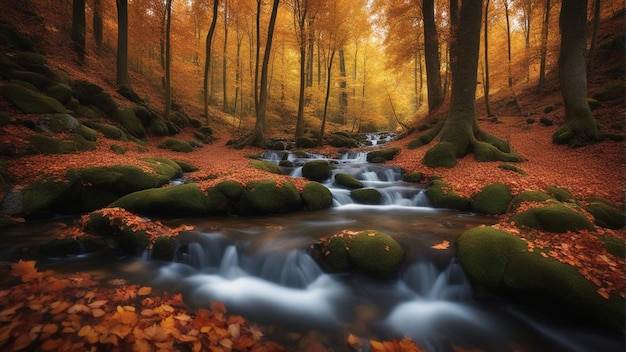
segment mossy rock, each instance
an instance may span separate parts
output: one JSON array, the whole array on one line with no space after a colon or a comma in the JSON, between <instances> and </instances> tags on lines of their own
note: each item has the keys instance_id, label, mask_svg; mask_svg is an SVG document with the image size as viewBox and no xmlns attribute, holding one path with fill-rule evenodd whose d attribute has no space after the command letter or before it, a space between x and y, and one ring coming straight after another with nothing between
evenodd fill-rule
<instances>
[{"instance_id":1,"label":"mossy rock","mask_svg":"<svg viewBox=\"0 0 626 352\"><path fill-rule=\"evenodd\" d=\"M134 111L136 117L141 121L144 126L149 126L151 122L152 121L157 118L157 115L152 113L147 107L140 105L138 105L133 107L133 111Z\"/></svg>"},{"instance_id":2,"label":"mossy rock","mask_svg":"<svg viewBox=\"0 0 626 352\"><path fill-rule=\"evenodd\" d=\"M256 161L252 161L249 165L250 167L265 171L271 173L281 175L285 174L284 173L280 168L279 166L270 161L262 160L254 160Z\"/></svg>"},{"instance_id":3,"label":"mossy rock","mask_svg":"<svg viewBox=\"0 0 626 352\"><path fill-rule=\"evenodd\" d=\"M21 51L34 52L34 53L38 52L35 45L29 38L22 34L10 24L4 22L0 22L0 44L4 47L8 49Z\"/></svg>"},{"instance_id":4,"label":"mossy rock","mask_svg":"<svg viewBox=\"0 0 626 352\"><path fill-rule=\"evenodd\" d=\"M39 114L52 113L66 113L66 108L58 100L23 87L16 84L11 83L0 85L0 96L5 98L10 101L20 110L25 113Z\"/></svg>"},{"instance_id":5,"label":"mossy rock","mask_svg":"<svg viewBox=\"0 0 626 352\"><path fill-rule=\"evenodd\" d=\"M321 184L315 181L311 181L304 186L301 196L305 207L310 210L314 210L327 209L332 206L333 198L332 194L328 188Z\"/></svg>"},{"instance_id":6,"label":"mossy rock","mask_svg":"<svg viewBox=\"0 0 626 352\"><path fill-rule=\"evenodd\" d=\"M516 153L511 151L507 152L503 151L497 146L493 144L485 142L477 141L473 145L473 151L475 159L480 162L498 161L511 162L522 162L523 158Z\"/></svg>"},{"instance_id":7,"label":"mossy rock","mask_svg":"<svg viewBox=\"0 0 626 352\"><path fill-rule=\"evenodd\" d=\"M11 123L11 118L6 112L0 111L0 126L4 126L10 123Z\"/></svg>"},{"instance_id":8,"label":"mossy rock","mask_svg":"<svg viewBox=\"0 0 626 352\"><path fill-rule=\"evenodd\" d=\"M113 100L110 95L103 90L100 86L86 81L79 80L73 83L73 90L75 95L81 104L87 106L94 106L106 114L113 114L117 109L117 105Z\"/></svg>"},{"instance_id":9,"label":"mossy rock","mask_svg":"<svg viewBox=\"0 0 626 352\"><path fill-rule=\"evenodd\" d=\"M244 187L240 184L236 182L228 180L224 180L219 183L207 191L207 195L206 204L208 213L214 215L228 214L234 209L236 208L236 205L240 200L244 192Z\"/></svg>"},{"instance_id":10,"label":"mossy rock","mask_svg":"<svg viewBox=\"0 0 626 352\"><path fill-rule=\"evenodd\" d=\"M109 205L109 207L120 207L132 212L143 214L168 215L169 216L179 215L186 216L197 216L207 214L206 196L202 190L195 184L182 184L168 187L148 189L131 193L121 198Z\"/></svg>"},{"instance_id":11,"label":"mossy rock","mask_svg":"<svg viewBox=\"0 0 626 352\"><path fill-rule=\"evenodd\" d=\"M404 250L393 238L386 234L375 230L367 230L354 233L343 233L334 235L329 238L324 240L318 247L322 252L317 256L323 267L332 272L342 272L355 271L379 279L386 279L395 277L404 260Z\"/></svg>"},{"instance_id":12,"label":"mossy rock","mask_svg":"<svg viewBox=\"0 0 626 352\"><path fill-rule=\"evenodd\" d=\"M525 171L518 167L514 165L506 163L503 163L499 165L498 168L509 171L512 171L522 175L527 175L527 173Z\"/></svg>"},{"instance_id":13,"label":"mossy rock","mask_svg":"<svg viewBox=\"0 0 626 352\"><path fill-rule=\"evenodd\" d=\"M428 149L423 158L422 162L425 166L434 168L438 167L453 168L456 164L456 148L453 143L447 142L441 142Z\"/></svg>"},{"instance_id":14,"label":"mossy rock","mask_svg":"<svg viewBox=\"0 0 626 352\"><path fill-rule=\"evenodd\" d=\"M44 255L52 257L64 257L96 252L107 248L107 243L102 238L93 236L82 236L78 238L67 237L63 238L56 238L45 241L39 247L39 252Z\"/></svg>"},{"instance_id":15,"label":"mossy rock","mask_svg":"<svg viewBox=\"0 0 626 352\"><path fill-rule=\"evenodd\" d=\"M90 167L82 169L78 171L85 190L85 203L90 205L86 209L92 210L106 206L120 197L133 192L162 186L169 181L167 178L159 175L145 172L141 169L135 166L127 165L116 165L109 167Z\"/></svg>"},{"instance_id":16,"label":"mossy rock","mask_svg":"<svg viewBox=\"0 0 626 352\"><path fill-rule=\"evenodd\" d=\"M596 292L598 287L586 279L573 267L559 262L552 258L545 258L537 252L529 252L525 242L509 233L498 229L482 226L465 231L456 241L457 255L462 266L475 287L505 295L549 308L559 307L568 312L576 312L592 318L606 326L621 331L624 324L624 305L622 298L613 294L608 301Z\"/></svg>"},{"instance_id":17,"label":"mossy rock","mask_svg":"<svg viewBox=\"0 0 626 352\"><path fill-rule=\"evenodd\" d=\"M158 118L151 121L149 127L150 131L156 136L165 136L169 134L169 130L165 120L161 118Z\"/></svg>"},{"instance_id":18,"label":"mossy rock","mask_svg":"<svg viewBox=\"0 0 626 352\"><path fill-rule=\"evenodd\" d=\"M424 178L424 176L422 172L412 172L414 173L410 173L403 176L403 180L406 182L414 183L418 183L422 181Z\"/></svg>"},{"instance_id":19,"label":"mossy rock","mask_svg":"<svg viewBox=\"0 0 626 352\"><path fill-rule=\"evenodd\" d=\"M347 136L340 134L335 133L337 134L332 134L328 139L328 144L335 147L354 148L358 146L358 142L355 140Z\"/></svg>"},{"instance_id":20,"label":"mossy rock","mask_svg":"<svg viewBox=\"0 0 626 352\"><path fill-rule=\"evenodd\" d=\"M60 139L43 135L33 135L29 137L29 141L36 152L43 154L67 154L96 149L96 143L85 139L79 134L74 134L64 139Z\"/></svg>"},{"instance_id":21,"label":"mossy rock","mask_svg":"<svg viewBox=\"0 0 626 352\"><path fill-rule=\"evenodd\" d=\"M59 206L72 201L69 195L75 182L70 180L57 180L51 177L45 177L26 186L21 192L21 203L19 211L19 215L23 216L26 220L48 218L56 214L60 214L60 211L66 210Z\"/></svg>"},{"instance_id":22,"label":"mossy rock","mask_svg":"<svg viewBox=\"0 0 626 352\"><path fill-rule=\"evenodd\" d=\"M555 198L559 201L564 202L575 202L576 200L574 196L573 196L571 192L565 188L557 187L546 187L546 191Z\"/></svg>"},{"instance_id":23,"label":"mossy rock","mask_svg":"<svg viewBox=\"0 0 626 352\"><path fill-rule=\"evenodd\" d=\"M324 160L313 160L305 163L302 168L302 175L309 180L319 182L327 180L331 175L331 167L328 161Z\"/></svg>"},{"instance_id":24,"label":"mossy rock","mask_svg":"<svg viewBox=\"0 0 626 352\"><path fill-rule=\"evenodd\" d=\"M598 226L613 229L623 229L625 225L624 210L605 203L606 202L597 201L590 204L583 208L594 217L594 223Z\"/></svg>"},{"instance_id":25,"label":"mossy rock","mask_svg":"<svg viewBox=\"0 0 626 352\"><path fill-rule=\"evenodd\" d=\"M81 124L76 132L80 135L86 140L95 142L97 140L98 136L98 132L95 130L91 128Z\"/></svg>"},{"instance_id":26,"label":"mossy rock","mask_svg":"<svg viewBox=\"0 0 626 352\"><path fill-rule=\"evenodd\" d=\"M114 144L110 146L109 150L114 153L120 155L122 155L126 153L127 151L127 149L123 146L115 144Z\"/></svg>"},{"instance_id":27,"label":"mossy rock","mask_svg":"<svg viewBox=\"0 0 626 352\"><path fill-rule=\"evenodd\" d=\"M174 257L176 245L176 239L173 237L162 236L157 238L153 244L151 254L151 259L156 260L169 261L173 261Z\"/></svg>"},{"instance_id":28,"label":"mossy rock","mask_svg":"<svg viewBox=\"0 0 626 352\"><path fill-rule=\"evenodd\" d=\"M124 126L124 127L131 135L141 139L145 138L147 136L146 131L140 119L136 116L133 107L124 107L116 110L112 115L112 117Z\"/></svg>"},{"instance_id":29,"label":"mossy rock","mask_svg":"<svg viewBox=\"0 0 626 352\"><path fill-rule=\"evenodd\" d=\"M351 176L347 174L343 173L340 173L335 175L334 180L336 184L344 187L350 189L355 189L362 188L364 187L363 183Z\"/></svg>"},{"instance_id":30,"label":"mossy rock","mask_svg":"<svg viewBox=\"0 0 626 352\"><path fill-rule=\"evenodd\" d=\"M32 90L34 86L36 91L45 91L49 87L55 84L54 80L40 73L23 70L16 70L10 71L7 75L13 83L18 84L23 87Z\"/></svg>"},{"instance_id":31,"label":"mossy rock","mask_svg":"<svg viewBox=\"0 0 626 352\"><path fill-rule=\"evenodd\" d=\"M295 141L295 146L298 148L313 148L317 146L317 141L307 137L300 137Z\"/></svg>"},{"instance_id":32,"label":"mossy rock","mask_svg":"<svg viewBox=\"0 0 626 352\"><path fill-rule=\"evenodd\" d=\"M471 201L471 206L475 211L488 214L505 214L512 199L511 192L506 185L496 183L494 184L487 185L474 195Z\"/></svg>"},{"instance_id":33,"label":"mossy rock","mask_svg":"<svg viewBox=\"0 0 626 352\"><path fill-rule=\"evenodd\" d=\"M539 121L539 122L545 126L553 126L554 124L554 123L551 118L545 117L541 117Z\"/></svg>"},{"instance_id":34,"label":"mossy rock","mask_svg":"<svg viewBox=\"0 0 626 352\"><path fill-rule=\"evenodd\" d=\"M111 219L108 215L101 210L89 213L88 217L88 221L85 227L85 231L106 238L110 238L114 239L118 246L124 253L137 256L141 254L150 244L150 236L144 231L136 231L130 226L122 220L118 218Z\"/></svg>"},{"instance_id":35,"label":"mossy rock","mask_svg":"<svg viewBox=\"0 0 626 352\"><path fill-rule=\"evenodd\" d=\"M626 253L626 242L618 238L608 235L600 236L599 239L605 249L611 254L619 258L624 258Z\"/></svg>"},{"instance_id":36,"label":"mossy rock","mask_svg":"<svg viewBox=\"0 0 626 352\"><path fill-rule=\"evenodd\" d=\"M65 105L69 103L72 98L72 89L68 85L61 83L56 83L47 88L46 93L48 96L53 98L61 103Z\"/></svg>"},{"instance_id":37,"label":"mossy rock","mask_svg":"<svg viewBox=\"0 0 626 352\"><path fill-rule=\"evenodd\" d=\"M371 163L382 163L391 160L400 152L400 148L390 148L384 150L372 151L367 154L367 161Z\"/></svg>"},{"instance_id":38,"label":"mossy rock","mask_svg":"<svg viewBox=\"0 0 626 352\"><path fill-rule=\"evenodd\" d=\"M146 158L140 159L147 163L154 169L157 174L161 175L169 180L172 180L183 176L183 171L179 164L169 158Z\"/></svg>"},{"instance_id":39,"label":"mossy rock","mask_svg":"<svg viewBox=\"0 0 626 352\"><path fill-rule=\"evenodd\" d=\"M299 192L291 182L286 181L282 185L278 186L274 180L263 180L259 181L250 182L246 185L244 196L246 203L250 205L252 213L261 215L292 212L301 208L302 204Z\"/></svg>"},{"instance_id":40,"label":"mossy rock","mask_svg":"<svg viewBox=\"0 0 626 352\"><path fill-rule=\"evenodd\" d=\"M350 197L356 202L361 204L376 205L381 204L382 195L377 189L373 188L361 188L359 189L353 189L350 193Z\"/></svg>"},{"instance_id":41,"label":"mossy rock","mask_svg":"<svg viewBox=\"0 0 626 352\"><path fill-rule=\"evenodd\" d=\"M470 200L462 197L451 188L448 184L441 180L433 180L426 189L426 195L434 208L445 208L459 210L467 210L470 205Z\"/></svg>"},{"instance_id":42,"label":"mossy rock","mask_svg":"<svg viewBox=\"0 0 626 352\"><path fill-rule=\"evenodd\" d=\"M544 192L540 191L524 191L512 199L510 206L511 211L515 210L524 202L540 202L542 203L554 198Z\"/></svg>"},{"instance_id":43,"label":"mossy rock","mask_svg":"<svg viewBox=\"0 0 626 352\"><path fill-rule=\"evenodd\" d=\"M69 114L55 114L51 115L47 115L43 116L39 119L39 124L47 128L51 131L55 133L68 132L75 132L79 129L81 125L76 118Z\"/></svg>"},{"instance_id":44,"label":"mossy rock","mask_svg":"<svg viewBox=\"0 0 626 352\"><path fill-rule=\"evenodd\" d=\"M565 205L559 204L553 204L545 206L534 208L516 214L511 217L510 221L514 222L517 227L522 228L527 227L557 233L564 233L570 231L576 231L584 229L593 230L595 229L593 225L583 214L573 210Z\"/></svg>"},{"instance_id":45,"label":"mossy rock","mask_svg":"<svg viewBox=\"0 0 626 352\"><path fill-rule=\"evenodd\" d=\"M186 173L191 172L197 171L199 169L190 163L186 161L177 159L178 160L172 160L177 164L178 164L182 171Z\"/></svg>"},{"instance_id":46,"label":"mossy rock","mask_svg":"<svg viewBox=\"0 0 626 352\"><path fill-rule=\"evenodd\" d=\"M610 101L618 99L623 100L625 95L624 90L624 86L623 82L618 82L620 83L615 83L608 86L593 95L593 98L599 101L603 102Z\"/></svg>"},{"instance_id":47,"label":"mossy rock","mask_svg":"<svg viewBox=\"0 0 626 352\"><path fill-rule=\"evenodd\" d=\"M171 150L171 151L187 153L192 152L193 150L192 146L187 142L176 138L169 138L159 144L158 148Z\"/></svg>"}]
</instances>

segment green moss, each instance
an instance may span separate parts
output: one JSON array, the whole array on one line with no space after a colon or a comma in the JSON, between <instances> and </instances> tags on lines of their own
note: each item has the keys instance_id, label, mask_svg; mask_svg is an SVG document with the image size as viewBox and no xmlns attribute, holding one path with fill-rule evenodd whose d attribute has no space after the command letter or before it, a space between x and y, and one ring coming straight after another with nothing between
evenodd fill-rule
<instances>
[{"instance_id":1,"label":"green moss","mask_svg":"<svg viewBox=\"0 0 626 352\"><path fill-rule=\"evenodd\" d=\"M422 162L425 166L434 168L438 167L453 168L456 164L456 148L453 143L445 142L441 142L428 149L424 156Z\"/></svg>"},{"instance_id":2,"label":"green moss","mask_svg":"<svg viewBox=\"0 0 626 352\"><path fill-rule=\"evenodd\" d=\"M474 196L471 202L471 205L473 209L479 212L490 214L505 214L512 199L511 193L508 187L502 184L494 183L496 184L491 184L484 187Z\"/></svg>"},{"instance_id":3,"label":"green moss","mask_svg":"<svg viewBox=\"0 0 626 352\"><path fill-rule=\"evenodd\" d=\"M404 250L393 238L386 234L378 231L366 230L358 233L353 237L348 244L347 254L351 265L355 270L379 278L387 278L395 276L404 259Z\"/></svg>"},{"instance_id":4,"label":"green moss","mask_svg":"<svg viewBox=\"0 0 626 352\"><path fill-rule=\"evenodd\" d=\"M282 175L284 174L280 167L273 163L274 162L263 160L254 160L256 161L252 161L249 165L250 167L269 172L275 174Z\"/></svg>"},{"instance_id":5,"label":"green moss","mask_svg":"<svg viewBox=\"0 0 626 352\"><path fill-rule=\"evenodd\" d=\"M151 255L151 259L155 260L170 261L174 259L174 253L176 246L176 241L174 237L169 237L161 236L156 239L153 245Z\"/></svg>"},{"instance_id":6,"label":"green moss","mask_svg":"<svg viewBox=\"0 0 626 352\"><path fill-rule=\"evenodd\" d=\"M68 138L64 139L59 139L43 135L31 135L29 140L34 149L39 153L46 154L65 154L88 150L96 150L96 144L93 142L85 140L81 135L72 135Z\"/></svg>"},{"instance_id":7,"label":"green moss","mask_svg":"<svg viewBox=\"0 0 626 352\"><path fill-rule=\"evenodd\" d=\"M336 184L345 187L349 189L353 189L364 188L363 183L359 181L353 177L347 174L341 173L335 175L334 179Z\"/></svg>"},{"instance_id":8,"label":"green moss","mask_svg":"<svg viewBox=\"0 0 626 352\"><path fill-rule=\"evenodd\" d=\"M169 187L148 189L131 193L121 198L109 205L109 207L120 207L130 211L142 214L152 214L172 216L176 215L191 216L195 216L207 214L206 197L196 184L184 184Z\"/></svg>"},{"instance_id":9,"label":"green moss","mask_svg":"<svg viewBox=\"0 0 626 352\"><path fill-rule=\"evenodd\" d=\"M584 229L594 230L594 227L584 215L571 209L565 205L559 204L555 204L546 206L534 208L528 210L514 215L509 219L519 228L527 227L558 233L564 233L568 231L576 231Z\"/></svg>"},{"instance_id":10,"label":"green moss","mask_svg":"<svg viewBox=\"0 0 626 352\"><path fill-rule=\"evenodd\" d=\"M502 289L505 272L513 254L527 250L527 246L525 242L507 232L491 227L476 227L462 233L456 241L457 253L460 263L473 284L479 288L493 290Z\"/></svg>"},{"instance_id":11,"label":"green moss","mask_svg":"<svg viewBox=\"0 0 626 352\"><path fill-rule=\"evenodd\" d=\"M527 175L527 173L525 171L518 167L514 165L505 163L503 163L498 166L501 169L511 171L518 173L522 175Z\"/></svg>"},{"instance_id":12,"label":"green moss","mask_svg":"<svg viewBox=\"0 0 626 352\"><path fill-rule=\"evenodd\" d=\"M486 142L475 141L473 145L473 152L476 160L480 162L498 161L511 162L519 162L523 161L520 155L514 152L504 152L500 149L494 145Z\"/></svg>"},{"instance_id":13,"label":"green moss","mask_svg":"<svg viewBox=\"0 0 626 352\"><path fill-rule=\"evenodd\" d=\"M336 147L354 148L358 146L358 144L356 140L340 134L333 134L329 137L328 142L329 145Z\"/></svg>"},{"instance_id":14,"label":"green moss","mask_svg":"<svg viewBox=\"0 0 626 352\"><path fill-rule=\"evenodd\" d=\"M295 145L296 145L297 148L313 148L317 146L317 142L314 140L310 138L306 137L299 137L296 141Z\"/></svg>"},{"instance_id":15,"label":"green moss","mask_svg":"<svg viewBox=\"0 0 626 352\"><path fill-rule=\"evenodd\" d=\"M313 160L305 163L302 168L302 175L309 180L318 182L327 180L331 174L331 167L327 160Z\"/></svg>"},{"instance_id":16,"label":"green moss","mask_svg":"<svg viewBox=\"0 0 626 352\"><path fill-rule=\"evenodd\" d=\"M51 177L45 177L36 181L25 187L22 191L21 210L20 214L28 220L35 219L46 218L59 213L58 205L63 203L74 183L70 181L58 181Z\"/></svg>"},{"instance_id":17,"label":"green moss","mask_svg":"<svg viewBox=\"0 0 626 352\"><path fill-rule=\"evenodd\" d=\"M510 206L511 210L515 210L524 202L545 202L550 199L554 199L546 193L539 191L524 191L517 196L512 199Z\"/></svg>"},{"instance_id":18,"label":"green moss","mask_svg":"<svg viewBox=\"0 0 626 352\"><path fill-rule=\"evenodd\" d=\"M553 122L550 118L546 117L541 117L539 121L541 121L539 122L545 126L553 126L554 123Z\"/></svg>"},{"instance_id":19,"label":"green moss","mask_svg":"<svg viewBox=\"0 0 626 352\"><path fill-rule=\"evenodd\" d=\"M0 22L0 43L8 49L16 50L20 51L37 52L36 46L29 38L22 34L10 24L4 22Z\"/></svg>"},{"instance_id":20,"label":"green moss","mask_svg":"<svg viewBox=\"0 0 626 352\"><path fill-rule=\"evenodd\" d=\"M132 135L136 137L141 139L146 137L146 132L144 127L140 119L136 116L134 111L132 107L127 107L125 108L121 108L115 111L112 115L112 117L124 126L127 131Z\"/></svg>"},{"instance_id":21,"label":"green moss","mask_svg":"<svg viewBox=\"0 0 626 352\"><path fill-rule=\"evenodd\" d=\"M374 188L361 188L359 189L354 189L350 192L350 196L355 202L363 204L377 205L381 203L382 195L378 190Z\"/></svg>"},{"instance_id":22,"label":"green moss","mask_svg":"<svg viewBox=\"0 0 626 352\"><path fill-rule=\"evenodd\" d=\"M618 208L600 201L596 202L593 202L584 208L594 217L594 222L597 226L614 229L623 229L625 225L624 213L623 209Z\"/></svg>"},{"instance_id":23,"label":"green moss","mask_svg":"<svg viewBox=\"0 0 626 352\"><path fill-rule=\"evenodd\" d=\"M194 166L190 163L186 161L177 159L176 160L172 160L177 164L178 164L182 171L186 173L189 172L193 172L198 170L198 168Z\"/></svg>"},{"instance_id":24,"label":"green moss","mask_svg":"<svg viewBox=\"0 0 626 352\"><path fill-rule=\"evenodd\" d=\"M408 149L415 149L431 142L438 134L444 126L444 121L440 121L435 124L433 129L430 125L423 124L417 129L421 131L428 129L428 131L420 135L408 144Z\"/></svg>"},{"instance_id":25,"label":"green moss","mask_svg":"<svg viewBox=\"0 0 626 352\"><path fill-rule=\"evenodd\" d=\"M382 163L391 160L400 152L400 148L391 148L383 150L372 151L367 154L367 161L373 163Z\"/></svg>"},{"instance_id":26,"label":"green moss","mask_svg":"<svg viewBox=\"0 0 626 352\"><path fill-rule=\"evenodd\" d=\"M575 197L566 188L554 187L546 187L547 192L559 201L564 202L575 202Z\"/></svg>"},{"instance_id":27,"label":"green moss","mask_svg":"<svg viewBox=\"0 0 626 352\"><path fill-rule=\"evenodd\" d=\"M71 255L76 255L81 253L81 245L79 241L71 237L67 237L65 238L56 238L50 239L42 243L39 247L39 252L44 255L54 257L65 257Z\"/></svg>"},{"instance_id":28,"label":"green moss","mask_svg":"<svg viewBox=\"0 0 626 352\"><path fill-rule=\"evenodd\" d=\"M240 201L244 191L244 189L242 185L236 182L228 180L226 180L219 183L207 191L206 207L209 213L214 215L230 213L235 207L235 204Z\"/></svg>"},{"instance_id":29,"label":"green moss","mask_svg":"<svg viewBox=\"0 0 626 352\"><path fill-rule=\"evenodd\" d=\"M114 144L110 146L109 150L114 153L117 154L122 155L126 153L127 152L126 147L115 144Z\"/></svg>"},{"instance_id":30,"label":"green moss","mask_svg":"<svg viewBox=\"0 0 626 352\"><path fill-rule=\"evenodd\" d=\"M168 182L166 178L155 174L147 173L135 166L125 165L117 165L109 167L90 167L82 169L78 171L85 191L84 199L85 203L90 205L86 208L91 210L103 207L123 196L133 192L162 186Z\"/></svg>"},{"instance_id":31,"label":"green moss","mask_svg":"<svg viewBox=\"0 0 626 352\"><path fill-rule=\"evenodd\" d=\"M39 114L52 113L65 113L66 111L65 107L58 101L52 98L15 84L10 83L8 84L0 85L0 96L5 98L15 105L19 109L25 113Z\"/></svg>"},{"instance_id":32,"label":"green moss","mask_svg":"<svg viewBox=\"0 0 626 352\"><path fill-rule=\"evenodd\" d=\"M72 86L75 95L81 104L87 106L93 106L100 110L106 114L113 114L117 109L117 105L113 100L109 94L104 91L101 87L92 83L85 81L75 81Z\"/></svg>"},{"instance_id":33,"label":"green moss","mask_svg":"<svg viewBox=\"0 0 626 352\"><path fill-rule=\"evenodd\" d=\"M183 175L183 171L181 167L175 161L165 158L144 158L140 160L147 162L153 169L154 169L156 173L164 177L168 180L172 180L180 177Z\"/></svg>"},{"instance_id":34,"label":"green moss","mask_svg":"<svg viewBox=\"0 0 626 352\"><path fill-rule=\"evenodd\" d=\"M422 181L424 177L422 172L415 172L411 173L404 175L403 180L407 182L416 183L420 182Z\"/></svg>"},{"instance_id":35,"label":"green moss","mask_svg":"<svg viewBox=\"0 0 626 352\"><path fill-rule=\"evenodd\" d=\"M256 182L251 182L247 184L244 196L246 201L250 205L253 212L260 215L276 213L284 213L294 211L301 208L301 200L300 195L294 185L290 182L284 182L281 186L277 186L275 180L264 180Z\"/></svg>"},{"instance_id":36,"label":"green moss","mask_svg":"<svg viewBox=\"0 0 626 352\"><path fill-rule=\"evenodd\" d=\"M599 239L605 249L611 254L619 258L624 258L626 253L626 242L618 238L608 235L600 236Z\"/></svg>"},{"instance_id":37,"label":"green moss","mask_svg":"<svg viewBox=\"0 0 626 352\"><path fill-rule=\"evenodd\" d=\"M624 84L621 82L618 83L615 83L607 86L603 89L593 95L593 98L603 102L608 101L619 99L624 100Z\"/></svg>"},{"instance_id":38,"label":"green moss","mask_svg":"<svg viewBox=\"0 0 626 352\"><path fill-rule=\"evenodd\" d=\"M471 201L458 195L446 182L439 180L433 180L429 185L425 192L433 207L438 208L446 208L460 210L468 210Z\"/></svg>"},{"instance_id":39,"label":"green moss","mask_svg":"<svg viewBox=\"0 0 626 352\"><path fill-rule=\"evenodd\" d=\"M169 130L167 125L164 119L160 118L158 118L151 121L149 127L151 132L156 136L165 136L169 134Z\"/></svg>"},{"instance_id":40,"label":"green moss","mask_svg":"<svg viewBox=\"0 0 626 352\"><path fill-rule=\"evenodd\" d=\"M69 103L72 97L72 90L67 84L57 83L52 85L46 90L46 94L51 97L63 104Z\"/></svg>"},{"instance_id":41,"label":"green moss","mask_svg":"<svg viewBox=\"0 0 626 352\"><path fill-rule=\"evenodd\" d=\"M230 200L236 201L236 200L240 199L244 191L244 187L240 184L236 182L228 180L220 182L213 188L226 196Z\"/></svg>"},{"instance_id":42,"label":"green moss","mask_svg":"<svg viewBox=\"0 0 626 352\"><path fill-rule=\"evenodd\" d=\"M343 237L333 236L325 242L325 249L323 255L323 267L329 271L334 272L346 272L350 271L351 267L346 248L347 246L346 241Z\"/></svg>"},{"instance_id":43,"label":"green moss","mask_svg":"<svg viewBox=\"0 0 626 352\"><path fill-rule=\"evenodd\" d=\"M181 152L188 153L193 151L192 147L189 143L179 139L175 138L169 138L159 144L158 148L171 150L177 152Z\"/></svg>"},{"instance_id":44,"label":"green moss","mask_svg":"<svg viewBox=\"0 0 626 352\"><path fill-rule=\"evenodd\" d=\"M317 182L312 181L306 184L303 189L301 195L303 202L307 209L312 210L329 209L332 205L333 198L332 194L329 189Z\"/></svg>"},{"instance_id":45,"label":"green moss","mask_svg":"<svg viewBox=\"0 0 626 352\"><path fill-rule=\"evenodd\" d=\"M95 130L86 126L81 124L76 132L80 135L86 140L95 142L96 141L98 136L98 132Z\"/></svg>"}]
</instances>

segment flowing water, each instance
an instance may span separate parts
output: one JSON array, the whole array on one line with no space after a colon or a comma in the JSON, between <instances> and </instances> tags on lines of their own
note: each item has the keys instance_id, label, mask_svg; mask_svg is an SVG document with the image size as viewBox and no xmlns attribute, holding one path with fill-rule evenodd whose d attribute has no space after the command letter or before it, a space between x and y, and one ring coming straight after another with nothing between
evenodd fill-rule
<instances>
[{"instance_id":1,"label":"flowing water","mask_svg":"<svg viewBox=\"0 0 626 352\"><path fill-rule=\"evenodd\" d=\"M8 230L0 240L0 254L5 261L31 255L43 266L65 271L92 270L104 278L124 277L133 282L151 285L182 294L186 303L193 308L208 307L211 300L224 302L229 312L239 314L257 323L274 326L274 338L281 339L281 332L305 332L314 330L324 334L337 351L345 350L347 336L352 333L366 340L408 336L430 351L478 350L485 351L624 351L623 335L605 332L582 322L555 317L493 297L475 295L461 267L455 260L454 249L436 250L431 247L448 240L451 244L466 229L483 224L492 224L495 219L470 213L431 208L420 185L402 182L402 169L368 164L365 153L349 153L331 161L336 167L333 173L347 173L362 181L366 187L374 187L383 194L383 205L360 205L352 203L348 191L334 185L331 178L326 184L333 194L335 204L330 210L284 214L280 216L166 219L161 221L172 226L187 224L195 226L196 230L181 234L177 241L176 259L169 263L139 258L121 257L112 263L110 253L72 258L42 258L21 248L33 248L38 241L53 236L64 228L66 220L30 224ZM308 247L321 237L328 236L345 229L353 230L376 229L393 236L406 250L406 260L396 279L385 281L374 280L357 274L329 274L322 271L309 254ZM294 166L285 170L296 177L301 174L301 165L312 158L324 158L316 154L302 159L288 152L265 152L263 158L277 162L282 159L291 160Z\"/></svg>"}]
</instances>

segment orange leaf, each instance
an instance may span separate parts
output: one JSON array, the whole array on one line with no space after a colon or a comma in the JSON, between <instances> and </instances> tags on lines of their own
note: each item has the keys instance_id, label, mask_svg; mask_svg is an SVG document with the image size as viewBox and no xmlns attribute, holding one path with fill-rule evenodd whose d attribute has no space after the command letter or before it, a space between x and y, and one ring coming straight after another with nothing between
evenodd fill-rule
<instances>
[{"instance_id":1,"label":"orange leaf","mask_svg":"<svg viewBox=\"0 0 626 352\"><path fill-rule=\"evenodd\" d=\"M446 240L443 241L443 242L433 246L431 248L440 250L444 250L449 248L450 246L450 242Z\"/></svg>"},{"instance_id":2,"label":"orange leaf","mask_svg":"<svg viewBox=\"0 0 626 352\"><path fill-rule=\"evenodd\" d=\"M152 292L152 288L150 287L142 287L138 290L137 295L140 296L144 296L148 295Z\"/></svg>"}]
</instances>

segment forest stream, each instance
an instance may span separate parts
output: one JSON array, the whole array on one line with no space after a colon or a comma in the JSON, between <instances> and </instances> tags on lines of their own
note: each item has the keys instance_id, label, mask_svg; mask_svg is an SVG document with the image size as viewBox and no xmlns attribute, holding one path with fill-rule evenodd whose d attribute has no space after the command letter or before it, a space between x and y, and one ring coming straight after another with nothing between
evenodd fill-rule
<instances>
[{"instance_id":1,"label":"forest stream","mask_svg":"<svg viewBox=\"0 0 626 352\"><path fill-rule=\"evenodd\" d=\"M403 182L401 169L367 163L365 152L345 154L330 161L337 167L333 172L348 173L366 186L378 189L383 196L383 205L355 205L346 190L334 186L330 180L326 185L333 192L334 206L328 210L283 214L279 216L165 219L159 219L168 226L191 225L197 230L182 233L177 240L177 256L173 262L149 261L150 252L142 257L120 257L113 260L109 253L69 258L43 258L34 252L28 253L43 267L65 272L89 271L103 280L123 277L130 282L161 288L173 293L182 293L184 301L192 308L207 308L212 300L223 302L228 310L261 325L273 327L269 337L281 343L287 333L318 331L341 351L345 349L346 336L353 334L365 340L407 336L430 351L478 350L483 351L620 351L623 346L623 335L609 333L569 317L561 317L498 298L475 293L455 258L454 241L464 230L483 224L493 224L497 219L471 213L432 208L423 194L423 185ZM323 271L309 254L309 246L319 238L332 235L344 229L355 230L375 229L391 235L407 251L404 264L396 280L379 281L357 274L330 274ZM75 219L61 218L53 221L30 223L6 230L0 241L0 254L5 261L15 261L25 256L23 248L36 248L35 243L54 236ZM282 159L289 159L294 166L286 170L297 178L303 160L288 152L264 152L262 158L276 162ZM445 241L451 244L448 248L432 248ZM310 154L307 159L325 157Z\"/></svg>"}]
</instances>

